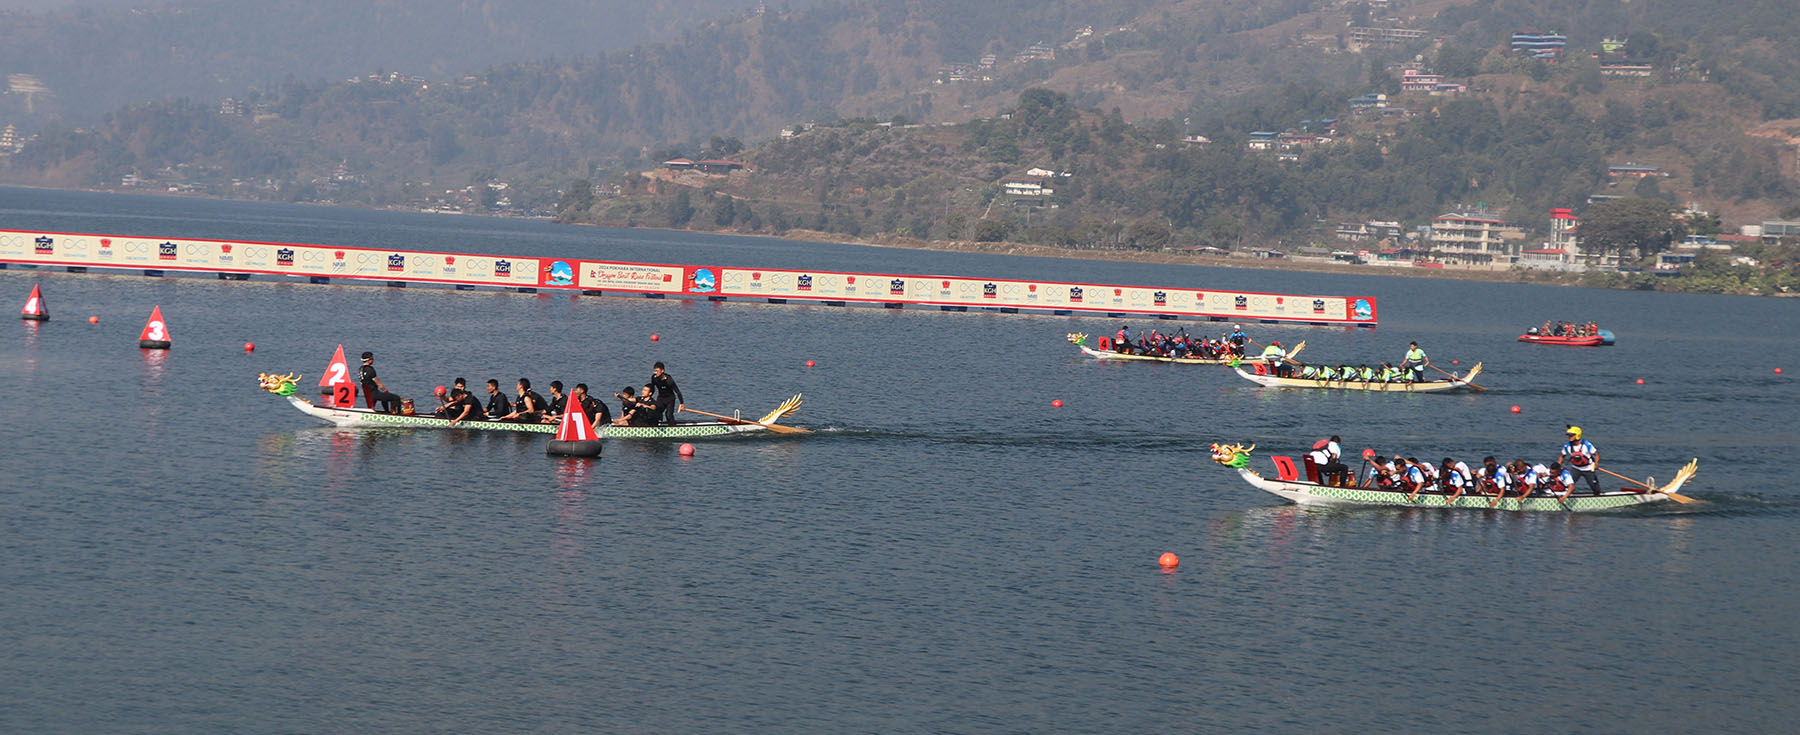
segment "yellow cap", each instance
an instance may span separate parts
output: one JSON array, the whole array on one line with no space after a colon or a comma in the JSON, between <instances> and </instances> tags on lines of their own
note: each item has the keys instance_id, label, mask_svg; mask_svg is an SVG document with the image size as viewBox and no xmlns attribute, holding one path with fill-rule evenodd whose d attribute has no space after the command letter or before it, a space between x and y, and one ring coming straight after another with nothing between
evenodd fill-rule
<instances>
[{"instance_id":1,"label":"yellow cap","mask_svg":"<svg viewBox=\"0 0 1800 735\"><path fill-rule=\"evenodd\" d=\"M1583 433L1581 427L1571 426L1567 430L1567 434L1579 439Z\"/></svg>"}]
</instances>

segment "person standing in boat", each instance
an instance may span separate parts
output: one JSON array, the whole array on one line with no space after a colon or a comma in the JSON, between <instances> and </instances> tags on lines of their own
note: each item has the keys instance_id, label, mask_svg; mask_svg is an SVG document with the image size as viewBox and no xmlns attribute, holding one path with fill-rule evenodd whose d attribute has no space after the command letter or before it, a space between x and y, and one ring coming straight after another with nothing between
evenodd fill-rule
<instances>
[{"instance_id":1,"label":"person standing in boat","mask_svg":"<svg viewBox=\"0 0 1800 735\"><path fill-rule=\"evenodd\" d=\"M1114 340L1114 347L1115 351L1121 354L1131 354L1131 333L1128 325L1122 325L1116 334Z\"/></svg>"},{"instance_id":2,"label":"person standing in boat","mask_svg":"<svg viewBox=\"0 0 1800 735\"><path fill-rule=\"evenodd\" d=\"M1424 369L1430 365L1429 359L1424 351L1419 346L1415 341L1409 343L1409 348L1400 367L1404 371L1410 370L1409 379L1413 382L1424 382Z\"/></svg>"},{"instance_id":3,"label":"person standing in boat","mask_svg":"<svg viewBox=\"0 0 1800 735\"><path fill-rule=\"evenodd\" d=\"M1274 341L1266 347L1259 357L1268 364L1271 374L1280 377L1290 377L1291 370L1285 359L1286 354L1279 341Z\"/></svg>"},{"instance_id":4,"label":"person standing in boat","mask_svg":"<svg viewBox=\"0 0 1800 735\"><path fill-rule=\"evenodd\" d=\"M1577 426L1569 426L1566 431L1567 441L1561 449L1560 458L1564 468L1577 477L1585 480L1591 493L1597 495L1601 492L1596 470L1600 458L1597 450L1593 444L1583 439L1582 429Z\"/></svg>"},{"instance_id":5,"label":"person standing in boat","mask_svg":"<svg viewBox=\"0 0 1800 735\"><path fill-rule=\"evenodd\" d=\"M505 394L499 390L499 385L496 379L488 379L486 383L486 389L489 396L486 408L486 417L491 420L498 420L505 417L512 412L512 404Z\"/></svg>"},{"instance_id":6,"label":"person standing in boat","mask_svg":"<svg viewBox=\"0 0 1800 735\"><path fill-rule=\"evenodd\" d=\"M1242 330L1241 325L1234 325L1233 330L1228 336L1227 341L1231 344L1231 353L1242 358L1246 353L1246 345L1249 339L1246 333Z\"/></svg>"},{"instance_id":7,"label":"person standing in boat","mask_svg":"<svg viewBox=\"0 0 1800 735\"><path fill-rule=\"evenodd\" d=\"M401 407L402 398L386 390L373 365L373 353L366 351L361 354L361 366L359 372L359 381L368 406L372 409L389 413L398 413Z\"/></svg>"},{"instance_id":8,"label":"person standing in boat","mask_svg":"<svg viewBox=\"0 0 1800 735\"><path fill-rule=\"evenodd\" d=\"M653 373L650 379L650 385L654 387L657 400L662 412L658 419L661 424L672 425L677 422L677 412L685 406L681 391L672 376L667 373L662 362L656 362L653 366Z\"/></svg>"}]
</instances>

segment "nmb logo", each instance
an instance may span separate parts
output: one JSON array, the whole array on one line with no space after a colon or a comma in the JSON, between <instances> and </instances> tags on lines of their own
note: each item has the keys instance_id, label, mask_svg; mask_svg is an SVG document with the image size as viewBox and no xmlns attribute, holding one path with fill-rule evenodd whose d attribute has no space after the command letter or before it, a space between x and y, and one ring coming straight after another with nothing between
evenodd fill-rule
<instances>
[{"instance_id":1,"label":"nmb logo","mask_svg":"<svg viewBox=\"0 0 1800 735\"><path fill-rule=\"evenodd\" d=\"M166 241L158 244L158 260L176 260L178 251L177 245L172 242Z\"/></svg>"},{"instance_id":2,"label":"nmb logo","mask_svg":"<svg viewBox=\"0 0 1800 735\"><path fill-rule=\"evenodd\" d=\"M811 291L813 282L813 277L807 274L803 274L797 277L797 288L801 291Z\"/></svg>"},{"instance_id":3,"label":"nmb logo","mask_svg":"<svg viewBox=\"0 0 1800 735\"><path fill-rule=\"evenodd\" d=\"M390 254L387 258L387 270L390 272L403 272L406 268L405 256L399 254Z\"/></svg>"},{"instance_id":4,"label":"nmb logo","mask_svg":"<svg viewBox=\"0 0 1800 735\"><path fill-rule=\"evenodd\" d=\"M295 257L295 251L290 248L281 248L276 251L276 264L282 266L293 266Z\"/></svg>"},{"instance_id":5,"label":"nmb logo","mask_svg":"<svg viewBox=\"0 0 1800 735\"><path fill-rule=\"evenodd\" d=\"M34 250L36 254L43 255L47 255L54 254L54 239L47 236L39 236L34 241Z\"/></svg>"},{"instance_id":6,"label":"nmb logo","mask_svg":"<svg viewBox=\"0 0 1800 735\"><path fill-rule=\"evenodd\" d=\"M504 260L497 260L494 264L494 277L511 277L511 266L510 261Z\"/></svg>"}]
</instances>

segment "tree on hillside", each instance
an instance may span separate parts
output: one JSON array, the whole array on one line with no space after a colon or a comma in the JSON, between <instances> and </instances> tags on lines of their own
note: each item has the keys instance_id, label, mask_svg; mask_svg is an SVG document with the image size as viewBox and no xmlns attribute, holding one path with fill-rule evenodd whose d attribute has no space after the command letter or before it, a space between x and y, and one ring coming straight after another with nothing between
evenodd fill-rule
<instances>
[{"instance_id":1,"label":"tree on hillside","mask_svg":"<svg viewBox=\"0 0 1800 735\"><path fill-rule=\"evenodd\" d=\"M556 222L579 222L592 207L595 201L592 182L587 179L577 179L569 183L556 207Z\"/></svg>"},{"instance_id":2,"label":"tree on hillside","mask_svg":"<svg viewBox=\"0 0 1800 735\"><path fill-rule=\"evenodd\" d=\"M1616 254L1622 258L1646 256L1667 249L1672 243L1686 236L1685 228L1673 217L1669 203L1658 200L1639 198L1628 198L1603 202L1588 210L1580 221L1581 248L1584 252Z\"/></svg>"}]
</instances>

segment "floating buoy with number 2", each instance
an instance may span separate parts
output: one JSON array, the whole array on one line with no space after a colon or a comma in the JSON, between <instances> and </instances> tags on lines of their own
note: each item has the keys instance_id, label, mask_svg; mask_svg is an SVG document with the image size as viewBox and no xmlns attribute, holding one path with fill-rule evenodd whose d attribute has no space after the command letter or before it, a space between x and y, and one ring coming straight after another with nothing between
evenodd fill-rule
<instances>
[{"instance_id":1,"label":"floating buoy with number 2","mask_svg":"<svg viewBox=\"0 0 1800 735\"><path fill-rule=\"evenodd\" d=\"M147 349L168 349L172 346L171 336L159 306L153 307L153 312L140 334L139 343L140 348Z\"/></svg>"},{"instance_id":2,"label":"floating buoy with number 2","mask_svg":"<svg viewBox=\"0 0 1800 735\"><path fill-rule=\"evenodd\" d=\"M569 400L558 428L556 438L547 443L546 454L550 456L561 456L587 458L599 457L602 450L601 441L578 401Z\"/></svg>"},{"instance_id":3,"label":"floating buoy with number 2","mask_svg":"<svg viewBox=\"0 0 1800 735\"><path fill-rule=\"evenodd\" d=\"M29 321L47 321L49 316L43 300L39 286L34 284L30 295L21 312L21 319Z\"/></svg>"}]
</instances>

